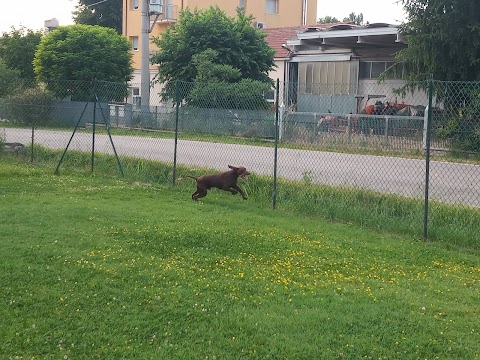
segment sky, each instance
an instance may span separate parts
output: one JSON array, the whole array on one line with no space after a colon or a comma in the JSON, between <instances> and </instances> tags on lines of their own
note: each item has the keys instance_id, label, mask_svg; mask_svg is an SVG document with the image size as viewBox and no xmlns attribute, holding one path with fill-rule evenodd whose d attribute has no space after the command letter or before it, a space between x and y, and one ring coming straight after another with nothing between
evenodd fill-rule
<instances>
[{"instance_id":1,"label":"sky","mask_svg":"<svg viewBox=\"0 0 480 360\"><path fill-rule=\"evenodd\" d=\"M73 24L72 13L78 3L76 0L23 0L16 2L11 2L12 5L6 6L7 0L1 0L2 4L2 8L0 12L0 33L11 31L11 27L20 28L22 25L28 29L37 30L43 29L44 25L44 21L54 18L58 19L60 25L66 25Z\"/></svg>"},{"instance_id":2,"label":"sky","mask_svg":"<svg viewBox=\"0 0 480 360\"><path fill-rule=\"evenodd\" d=\"M351 13L353 12L357 15L361 13L363 14L364 22L374 23L379 22L383 22L391 24L398 24L407 19L406 18L401 1L397 0L366 0L362 1L356 0L344 0L340 1L324 0L317 0L317 19L327 16L335 17L341 21Z\"/></svg>"},{"instance_id":3,"label":"sky","mask_svg":"<svg viewBox=\"0 0 480 360\"><path fill-rule=\"evenodd\" d=\"M2 10L0 13L0 34L4 32L10 32L12 26L19 28L23 26L29 29L36 30L42 29L44 25L44 21L54 18L58 19L60 25L66 25L73 24L72 16L71 14L77 4L77 0L22 0L10 7L2 6ZM317 18L329 15L337 18L341 20L352 12L364 14L364 21L375 22L384 22L394 24L399 23L404 19L404 15L402 7L397 0L344 0L340 1L324 0L317 0L318 7ZM8 0L2 0L3 3Z\"/></svg>"}]
</instances>

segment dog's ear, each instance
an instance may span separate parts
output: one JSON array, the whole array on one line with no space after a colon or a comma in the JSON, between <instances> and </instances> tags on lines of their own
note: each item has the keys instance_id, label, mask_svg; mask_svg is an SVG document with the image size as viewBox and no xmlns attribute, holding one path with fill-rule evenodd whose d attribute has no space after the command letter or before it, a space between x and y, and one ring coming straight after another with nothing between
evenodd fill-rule
<instances>
[{"instance_id":1,"label":"dog's ear","mask_svg":"<svg viewBox=\"0 0 480 360\"><path fill-rule=\"evenodd\" d=\"M230 165L228 165L229 168L233 170L238 170L238 168Z\"/></svg>"}]
</instances>

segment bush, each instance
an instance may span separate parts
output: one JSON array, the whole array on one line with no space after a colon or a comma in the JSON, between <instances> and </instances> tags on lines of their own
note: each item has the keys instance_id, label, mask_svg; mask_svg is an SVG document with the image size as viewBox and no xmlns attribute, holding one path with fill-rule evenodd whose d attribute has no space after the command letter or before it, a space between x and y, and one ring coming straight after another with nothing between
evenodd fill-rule
<instances>
[{"instance_id":1,"label":"bush","mask_svg":"<svg viewBox=\"0 0 480 360\"><path fill-rule=\"evenodd\" d=\"M268 109L270 105L263 95L271 89L270 84L248 79L244 79L237 83L215 82L200 83L200 82L195 83L192 90L187 98L188 105L201 108L245 109L255 110L258 109Z\"/></svg>"},{"instance_id":2,"label":"bush","mask_svg":"<svg viewBox=\"0 0 480 360\"><path fill-rule=\"evenodd\" d=\"M36 126L43 126L48 124L51 120L51 114L53 106L54 97L48 93L37 87L35 88L30 88L6 98L6 113L9 120L14 123Z\"/></svg>"},{"instance_id":3,"label":"bush","mask_svg":"<svg viewBox=\"0 0 480 360\"><path fill-rule=\"evenodd\" d=\"M463 84L453 84L454 88L450 90L449 97L446 97L444 101L446 105L446 113L444 116L448 121L437 129L437 137L452 140L455 149L464 151L479 152L480 148L480 89L478 83L465 83Z\"/></svg>"},{"instance_id":4,"label":"bush","mask_svg":"<svg viewBox=\"0 0 480 360\"><path fill-rule=\"evenodd\" d=\"M460 150L477 152L480 151L480 124L479 119L475 116L470 116L467 118L462 114L451 118L446 125L438 129L437 134L439 138L447 139L451 139L455 148Z\"/></svg>"}]
</instances>

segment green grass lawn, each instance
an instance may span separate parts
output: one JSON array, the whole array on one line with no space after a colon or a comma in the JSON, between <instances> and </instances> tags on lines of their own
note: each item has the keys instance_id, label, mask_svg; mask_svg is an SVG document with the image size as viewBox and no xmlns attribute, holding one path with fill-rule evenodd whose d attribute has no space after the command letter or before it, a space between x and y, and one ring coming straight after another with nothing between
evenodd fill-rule
<instances>
[{"instance_id":1,"label":"green grass lawn","mask_svg":"<svg viewBox=\"0 0 480 360\"><path fill-rule=\"evenodd\" d=\"M442 243L424 243L405 236L388 234L346 224L339 224L282 210L276 210L215 190L200 202L193 202L190 197L193 187L146 184L70 172L55 177L49 169L0 160L0 359L239 359L243 358L274 359L472 359L480 356L480 251L470 248L455 248Z\"/></svg>"}]
</instances>

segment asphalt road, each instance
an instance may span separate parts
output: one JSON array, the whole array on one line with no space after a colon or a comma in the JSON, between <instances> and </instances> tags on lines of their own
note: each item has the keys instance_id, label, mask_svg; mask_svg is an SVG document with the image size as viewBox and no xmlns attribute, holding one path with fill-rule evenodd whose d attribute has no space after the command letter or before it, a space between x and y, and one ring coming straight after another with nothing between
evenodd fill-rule
<instances>
[{"instance_id":1,"label":"asphalt road","mask_svg":"<svg viewBox=\"0 0 480 360\"><path fill-rule=\"evenodd\" d=\"M370 189L379 192L422 198L424 197L426 165L424 160L365 155L358 155L290 149L278 149L278 176L283 178L308 181L330 185ZM264 175L273 175L274 167L274 149L266 147L178 140L177 164L213 168L222 171L227 170L227 164L245 166L250 171ZM471 206L480 207L480 165L433 161L430 164L430 199ZM132 156L141 158L173 163L174 155L174 140L128 136L113 136L113 142L119 156ZM73 132L46 130L35 130L35 143L54 149L65 149ZM7 128L0 129L0 137L4 132L7 142L18 142L26 144L31 143L31 131L27 129ZM76 133L69 148L73 150L92 151L92 133ZM108 136L96 134L95 139L95 151L113 154L113 149Z\"/></svg>"}]
</instances>

